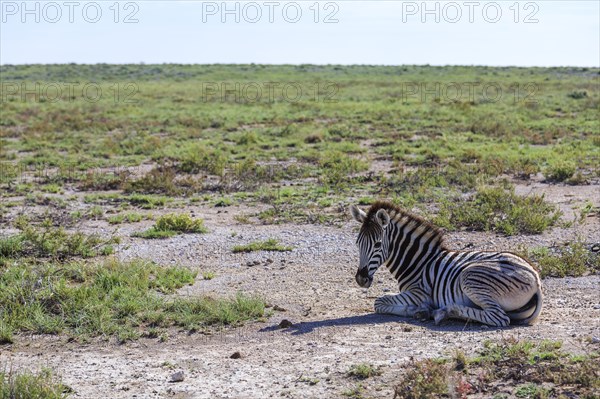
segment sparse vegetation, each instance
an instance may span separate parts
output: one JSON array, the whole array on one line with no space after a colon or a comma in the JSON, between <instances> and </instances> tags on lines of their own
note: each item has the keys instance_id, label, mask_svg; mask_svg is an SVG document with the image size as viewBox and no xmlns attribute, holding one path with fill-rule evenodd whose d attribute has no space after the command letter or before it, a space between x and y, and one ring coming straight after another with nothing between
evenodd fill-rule
<instances>
[{"instance_id":1,"label":"sparse vegetation","mask_svg":"<svg viewBox=\"0 0 600 399\"><path fill-rule=\"evenodd\" d=\"M346 374L350 377L361 379L366 379L375 376L381 375L382 373L380 369L369 364L365 363L359 363L361 364L352 365L349 369Z\"/></svg>"},{"instance_id":2,"label":"sparse vegetation","mask_svg":"<svg viewBox=\"0 0 600 399\"><path fill-rule=\"evenodd\" d=\"M90 219L94 220L98 220L102 218L104 214L104 211L102 207L97 205L95 205L88 209L87 215Z\"/></svg>"},{"instance_id":3,"label":"sparse vegetation","mask_svg":"<svg viewBox=\"0 0 600 399\"><path fill-rule=\"evenodd\" d=\"M467 358L459 351L451 362L446 359L427 359L419 361L412 361L407 367L407 371L395 389L394 399L451 397L466 398L468 394L487 395L503 390L517 397L546 397L550 394L554 397L573 396L591 399L600 387L600 372L596 367L600 354L593 352L586 355L573 356L562 351L560 342L544 341L537 343L512 339L507 339L497 343L487 341L477 357Z\"/></svg>"},{"instance_id":4,"label":"sparse vegetation","mask_svg":"<svg viewBox=\"0 0 600 399\"><path fill-rule=\"evenodd\" d=\"M204 280L211 280L217 275L213 272L207 271L202 273L202 276Z\"/></svg>"},{"instance_id":5,"label":"sparse vegetation","mask_svg":"<svg viewBox=\"0 0 600 399\"><path fill-rule=\"evenodd\" d=\"M571 276L575 277L593 273L600 273L600 251L594 251L591 244L587 244L580 240L561 246L551 248L541 247L522 251L524 255L534 261L539 266L541 277L562 277Z\"/></svg>"},{"instance_id":6,"label":"sparse vegetation","mask_svg":"<svg viewBox=\"0 0 600 399\"><path fill-rule=\"evenodd\" d=\"M0 370L0 398L5 399L67 399L72 391L69 387L63 384L60 379L56 377L50 369L44 368L39 372L35 373L23 370L17 371L9 368L8 371L4 365L4 370Z\"/></svg>"},{"instance_id":7,"label":"sparse vegetation","mask_svg":"<svg viewBox=\"0 0 600 399\"><path fill-rule=\"evenodd\" d=\"M448 366L441 362L430 359L426 359L421 361L413 361L407 367L408 371L403 377L401 381L395 388L394 398L401 399L432 398L448 397L449 393L449 386L450 372Z\"/></svg>"},{"instance_id":8,"label":"sparse vegetation","mask_svg":"<svg viewBox=\"0 0 600 399\"><path fill-rule=\"evenodd\" d=\"M128 193L163 194L170 196L182 196L191 193L195 188L197 184L191 177L178 177L176 167L161 165L151 170L142 177L136 180L129 180L124 185L124 191Z\"/></svg>"},{"instance_id":9,"label":"sparse vegetation","mask_svg":"<svg viewBox=\"0 0 600 399\"><path fill-rule=\"evenodd\" d=\"M342 396L353 399L363 399L365 398L364 393L364 387L360 384L359 384L354 387L350 389L348 389L342 392Z\"/></svg>"},{"instance_id":10,"label":"sparse vegetation","mask_svg":"<svg viewBox=\"0 0 600 399\"><path fill-rule=\"evenodd\" d=\"M208 231L204 225L202 219L194 219L186 214L167 214L158 218L154 226L146 231L132 234L131 236L149 239L159 239L171 237L181 233L207 233Z\"/></svg>"},{"instance_id":11,"label":"sparse vegetation","mask_svg":"<svg viewBox=\"0 0 600 399\"><path fill-rule=\"evenodd\" d=\"M587 91L583 90L574 90L568 94L568 98L569 97L573 99L581 99L586 98L588 94Z\"/></svg>"},{"instance_id":12,"label":"sparse vegetation","mask_svg":"<svg viewBox=\"0 0 600 399\"><path fill-rule=\"evenodd\" d=\"M170 294L182 286L193 283L196 273L181 267L161 267L153 263L138 261L127 263L109 259L98 263L77 262L41 264L24 262L11 265L0 275L0 322L3 342L14 341L13 335L18 332L29 332L41 334L54 334L66 332L71 335L83 337L92 336L115 337L121 342L137 338L153 329L162 329L172 326L178 326L188 330L204 329L213 325L237 325L246 320L263 317L265 303L260 299L239 294L232 299L216 299L209 297L169 297L158 293Z\"/></svg>"},{"instance_id":13,"label":"sparse vegetation","mask_svg":"<svg viewBox=\"0 0 600 399\"><path fill-rule=\"evenodd\" d=\"M169 230L162 231L154 228L149 229L141 232L135 232L130 236L147 239L164 239L172 237L178 235L179 233L175 231Z\"/></svg>"},{"instance_id":14,"label":"sparse vegetation","mask_svg":"<svg viewBox=\"0 0 600 399\"><path fill-rule=\"evenodd\" d=\"M227 207L232 205L233 203L232 199L231 198L223 197L225 198L221 198L216 201L214 206L217 207Z\"/></svg>"},{"instance_id":15,"label":"sparse vegetation","mask_svg":"<svg viewBox=\"0 0 600 399\"><path fill-rule=\"evenodd\" d=\"M110 216L107 220L110 224L133 223L139 222L140 221L144 219L144 216L138 213L124 213L126 214L121 214Z\"/></svg>"},{"instance_id":16,"label":"sparse vegetation","mask_svg":"<svg viewBox=\"0 0 600 399\"><path fill-rule=\"evenodd\" d=\"M589 201L585 201L587 202L581 207L579 219L578 218L579 223L585 223L587 217L593 216L600 215L600 208L598 207L594 208L594 204Z\"/></svg>"},{"instance_id":17,"label":"sparse vegetation","mask_svg":"<svg viewBox=\"0 0 600 399\"><path fill-rule=\"evenodd\" d=\"M90 235L80 232L70 233L59 227L55 227L47 220L39 228L26 222L19 223L19 227L22 231L18 234L0 238L0 258L19 258L24 257L47 258L64 259L74 257L81 257L86 258L113 253L111 244L119 243L119 239L115 237L104 239L96 235Z\"/></svg>"},{"instance_id":18,"label":"sparse vegetation","mask_svg":"<svg viewBox=\"0 0 600 399\"><path fill-rule=\"evenodd\" d=\"M286 251L290 251L294 248L288 246L284 246L280 244L276 239L271 238L264 241L260 241L252 242L248 244L244 245L238 245L233 247L233 253L242 252L265 251L278 251L282 252Z\"/></svg>"},{"instance_id":19,"label":"sparse vegetation","mask_svg":"<svg viewBox=\"0 0 600 399\"><path fill-rule=\"evenodd\" d=\"M442 203L439 213L434 219L434 223L446 228L453 230L463 227L477 231L496 231L505 235L526 234L539 234L555 224L559 220L561 213L556 207L546 202L543 196L535 195L525 197L517 196L512 188L507 190L497 187L481 188L469 199L465 201L453 201L447 200Z\"/></svg>"},{"instance_id":20,"label":"sparse vegetation","mask_svg":"<svg viewBox=\"0 0 600 399\"><path fill-rule=\"evenodd\" d=\"M203 224L203 220L198 218L194 219L185 214L167 214L158 218L154 227L156 230L163 231L172 231L184 233L206 233L207 231Z\"/></svg>"},{"instance_id":21,"label":"sparse vegetation","mask_svg":"<svg viewBox=\"0 0 600 399\"><path fill-rule=\"evenodd\" d=\"M548 166L547 171L546 169L545 174L548 180L553 181L559 182L568 181L575 173L577 169L575 164L570 161L560 160L555 162Z\"/></svg>"}]
</instances>

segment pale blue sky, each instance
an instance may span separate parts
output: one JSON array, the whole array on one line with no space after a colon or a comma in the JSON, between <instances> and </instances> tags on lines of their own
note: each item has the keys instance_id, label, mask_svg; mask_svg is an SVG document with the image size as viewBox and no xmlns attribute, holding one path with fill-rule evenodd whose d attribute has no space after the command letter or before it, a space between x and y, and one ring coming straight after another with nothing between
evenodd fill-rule
<instances>
[{"instance_id":1,"label":"pale blue sky","mask_svg":"<svg viewBox=\"0 0 600 399\"><path fill-rule=\"evenodd\" d=\"M12 1L0 0L0 63L5 64L42 63L251 63L284 64L312 63L317 64L389 64L560 66L600 66L600 1L478 1L471 9L467 1L427 1L427 9L439 12L423 15L422 1L295 1L273 1L278 5L270 6L268 1L242 2L230 1L226 3L229 10L238 7L240 21L235 23L235 14L223 15L223 2L175 1L120 1L118 19L115 23L115 1L75 1L78 5L71 9L73 22L69 22L68 0L46 1L27 1L27 7L32 13L24 13L21 0ZM124 23L123 19L131 12L138 23ZM255 24L248 21L255 18L257 8L262 12L261 18ZM332 13L337 22L324 24L325 17ZM295 17L298 6L302 13L297 23L289 22ZM89 22L96 18L96 7L103 12L96 23ZM501 12L498 22L492 23L498 7ZM462 15L456 24L448 21L457 18L458 9ZM525 23L527 15L538 22ZM273 22L269 22L269 10L273 11ZM313 21L318 7L318 22ZM518 22L513 21L518 7ZM473 22L468 21L471 10Z\"/></svg>"}]
</instances>

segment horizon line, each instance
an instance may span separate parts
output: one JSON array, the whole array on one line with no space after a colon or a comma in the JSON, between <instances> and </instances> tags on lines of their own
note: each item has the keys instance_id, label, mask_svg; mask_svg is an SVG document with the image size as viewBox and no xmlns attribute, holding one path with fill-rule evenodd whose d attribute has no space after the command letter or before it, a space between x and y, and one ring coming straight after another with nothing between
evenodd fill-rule
<instances>
[{"instance_id":1,"label":"horizon line","mask_svg":"<svg viewBox=\"0 0 600 399\"><path fill-rule=\"evenodd\" d=\"M0 67L13 66L58 66L71 65L82 66L105 65L139 66L160 65L199 66L246 66L250 65L261 66L340 66L347 67L358 66L381 67L478 67L501 68L591 68L600 69L600 64L596 65L543 65L497 65L475 64L409 64L379 64L357 63L348 64L340 63L259 63L252 62L232 63L181 63L173 62L149 63L141 61L136 63L132 62L114 62L80 63L74 62L52 63L0 63Z\"/></svg>"}]
</instances>

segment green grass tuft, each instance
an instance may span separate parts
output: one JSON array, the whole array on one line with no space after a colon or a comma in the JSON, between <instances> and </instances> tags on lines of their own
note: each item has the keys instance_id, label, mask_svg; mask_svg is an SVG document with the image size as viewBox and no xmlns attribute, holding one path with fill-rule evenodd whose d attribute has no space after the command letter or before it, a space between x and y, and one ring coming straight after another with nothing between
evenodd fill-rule
<instances>
[{"instance_id":1,"label":"green grass tuft","mask_svg":"<svg viewBox=\"0 0 600 399\"><path fill-rule=\"evenodd\" d=\"M362 363L358 364L352 365L349 369L346 374L347 376L359 379L366 379L375 376L381 375L382 371L378 368L366 363Z\"/></svg>"},{"instance_id":2,"label":"green grass tuft","mask_svg":"<svg viewBox=\"0 0 600 399\"><path fill-rule=\"evenodd\" d=\"M170 200L169 198L161 196L151 195L137 194L133 194L125 198L128 202L143 209L152 209L164 207Z\"/></svg>"},{"instance_id":3,"label":"green grass tuft","mask_svg":"<svg viewBox=\"0 0 600 399\"><path fill-rule=\"evenodd\" d=\"M544 172L545 176L549 181L560 182L567 181L572 178L575 173L577 169L575 163L571 161L560 160L550 164Z\"/></svg>"},{"instance_id":4,"label":"green grass tuft","mask_svg":"<svg viewBox=\"0 0 600 399\"><path fill-rule=\"evenodd\" d=\"M158 218L155 225L155 229L162 231L174 231L184 233L206 233L207 229L204 227L202 219L192 219L188 214L167 214Z\"/></svg>"},{"instance_id":5,"label":"green grass tuft","mask_svg":"<svg viewBox=\"0 0 600 399\"><path fill-rule=\"evenodd\" d=\"M365 391L364 387L360 384L359 384L354 387L343 391L341 394L345 397L352 399L365 399L364 392Z\"/></svg>"},{"instance_id":6,"label":"green grass tuft","mask_svg":"<svg viewBox=\"0 0 600 399\"><path fill-rule=\"evenodd\" d=\"M179 234L178 232L169 230L165 231L158 230L154 228L149 229L141 232L135 232L130 235L133 237L148 239L164 239L169 238L175 236Z\"/></svg>"},{"instance_id":7,"label":"green grass tuft","mask_svg":"<svg viewBox=\"0 0 600 399\"><path fill-rule=\"evenodd\" d=\"M66 399L72 391L72 390L55 377L50 369L43 368L40 372L36 373L21 370L16 372L12 370L6 371L0 371L0 398L5 399Z\"/></svg>"},{"instance_id":8,"label":"green grass tuft","mask_svg":"<svg viewBox=\"0 0 600 399\"><path fill-rule=\"evenodd\" d=\"M108 218L107 221L111 224L131 223L135 223L140 221L144 219L144 216L138 213L124 213L126 214L121 213L123 214L114 215Z\"/></svg>"},{"instance_id":9,"label":"green grass tuft","mask_svg":"<svg viewBox=\"0 0 600 399\"><path fill-rule=\"evenodd\" d=\"M181 233L207 233L208 231L204 225L202 219L194 219L186 214L168 214L160 217L158 219L153 227L145 231L131 234L133 237L137 237L149 239L161 239L171 237Z\"/></svg>"},{"instance_id":10,"label":"green grass tuft","mask_svg":"<svg viewBox=\"0 0 600 399\"><path fill-rule=\"evenodd\" d=\"M278 241L274 238L270 238L265 241L260 241L252 242L248 244L235 246L232 248L234 253L244 252L263 251L278 251L282 252L286 251L290 251L294 248L280 245Z\"/></svg>"},{"instance_id":11,"label":"green grass tuft","mask_svg":"<svg viewBox=\"0 0 600 399\"><path fill-rule=\"evenodd\" d=\"M202 273L202 276L204 280L211 280L217 275L213 272L207 271Z\"/></svg>"},{"instance_id":12,"label":"green grass tuft","mask_svg":"<svg viewBox=\"0 0 600 399\"><path fill-rule=\"evenodd\" d=\"M9 325L5 323L2 321L0 321L0 345L13 343L13 328Z\"/></svg>"}]
</instances>

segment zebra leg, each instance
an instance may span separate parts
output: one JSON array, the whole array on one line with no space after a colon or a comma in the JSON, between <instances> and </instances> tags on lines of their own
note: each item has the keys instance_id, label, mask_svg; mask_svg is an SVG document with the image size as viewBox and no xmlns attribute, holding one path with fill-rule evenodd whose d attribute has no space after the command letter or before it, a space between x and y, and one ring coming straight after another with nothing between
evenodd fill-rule
<instances>
[{"instance_id":1,"label":"zebra leg","mask_svg":"<svg viewBox=\"0 0 600 399\"><path fill-rule=\"evenodd\" d=\"M484 324L497 327L504 327L510 325L510 319L503 309L498 304L490 302L486 306L481 309L460 305L450 305L446 307L435 310L433 314L434 320L436 325L448 318L459 318L461 319L477 321Z\"/></svg>"},{"instance_id":2,"label":"zebra leg","mask_svg":"<svg viewBox=\"0 0 600 399\"><path fill-rule=\"evenodd\" d=\"M374 308L376 313L391 314L404 317L419 317L423 316L423 312L427 312L429 316L429 307L419 296L409 292L403 292L395 295L386 295L376 299Z\"/></svg>"}]
</instances>

